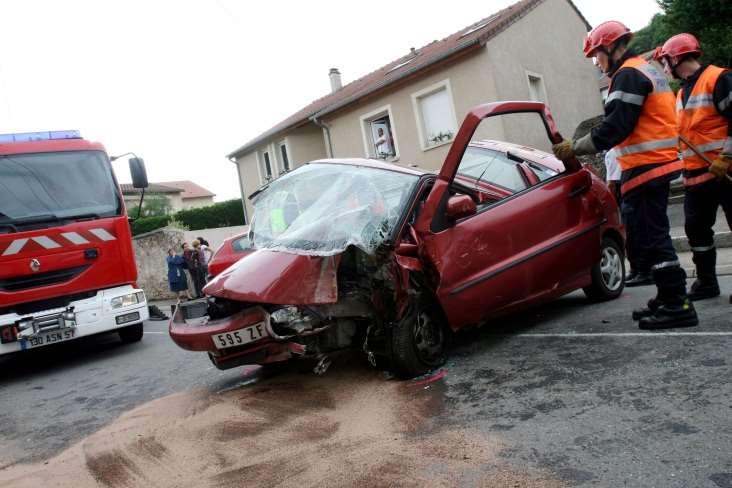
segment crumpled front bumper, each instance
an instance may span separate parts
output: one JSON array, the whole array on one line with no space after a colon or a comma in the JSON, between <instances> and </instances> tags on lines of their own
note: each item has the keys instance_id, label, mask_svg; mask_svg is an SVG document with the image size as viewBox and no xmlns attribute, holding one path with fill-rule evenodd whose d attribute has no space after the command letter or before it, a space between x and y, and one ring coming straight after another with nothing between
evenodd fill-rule
<instances>
[{"instance_id":1,"label":"crumpled front bumper","mask_svg":"<svg viewBox=\"0 0 732 488\"><path fill-rule=\"evenodd\" d=\"M173 341L181 348L192 351L218 351L212 339L213 335L230 332L262 322L269 323L268 313L262 307L252 307L222 319L208 322L202 325L198 325L186 323L180 308L176 306L176 311L171 318L169 326L169 334ZM245 346L257 347L272 341L271 336L266 336Z\"/></svg>"},{"instance_id":2,"label":"crumpled front bumper","mask_svg":"<svg viewBox=\"0 0 732 488\"><path fill-rule=\"evenodd\" d=\"M172 317L169 326L169 334L173 341L181 348L192 351L208 352L220 362L236 360L250 364L264 364L288 360L294 355L301 356L306 353L304 346L295 342L289 342L278 336L271 329L268 312L261 307L255 306L225 318L200 325L186 323L183 314L178 306ZM258 340L238 347L223 349L219 349L215 346L212 336L223 333L235 331L264 321L268 335Z\"/></svg>"}]
</instances>

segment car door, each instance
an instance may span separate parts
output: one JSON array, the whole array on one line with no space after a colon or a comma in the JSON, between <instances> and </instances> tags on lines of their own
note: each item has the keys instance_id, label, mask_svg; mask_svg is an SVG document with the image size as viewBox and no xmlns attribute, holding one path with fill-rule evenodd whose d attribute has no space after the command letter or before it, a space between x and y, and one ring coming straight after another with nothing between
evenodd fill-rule
<instances>
[{"instance_id":1,"label":"car door","mask_svg":"<svg viewBox=\"0 0 732 488\"><path fill-rule=\"evenodd\" d=\"M518 176L508 174L509 167L501 172L504 184L516 181L512 196L476 209L474 213L452 220L446 215L450 200L462 191L455 178L473 134L482 118L519 112L535 112L540 114L551 140L561 140L548 109L542 103L526 102L505 102L478 106L469 113L460 129L414 227L420 240L423 254L438 274L437 295L453 329L481 322L493 314L562 291L584 276L599 257L599 232L603 222L601 206L590 191L591 181L589 173L576 162L571 162L565 172L537 184L520 187ZM516 161L515 170L519 172L520 163Z\"/></svg>"}]
</instances>

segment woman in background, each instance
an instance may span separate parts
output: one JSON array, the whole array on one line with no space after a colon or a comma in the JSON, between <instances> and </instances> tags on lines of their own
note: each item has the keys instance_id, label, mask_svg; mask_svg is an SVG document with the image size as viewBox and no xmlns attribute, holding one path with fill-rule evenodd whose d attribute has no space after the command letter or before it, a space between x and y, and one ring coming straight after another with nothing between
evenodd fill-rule
<instances>
[{"instance_id":1,"label":"woman in background","mask_svg":"<svg viewBox=\"0 0 732 488\"><path fill-rule=\"evenodd\" d=\"M180 255L176 254L174 250L171 247L168 251L167 261L168 271L168 279L170 290L181 300L191 297L187 294L188 286L186 275L184 271L185 261Z\"/></svg>"}]
</instances>

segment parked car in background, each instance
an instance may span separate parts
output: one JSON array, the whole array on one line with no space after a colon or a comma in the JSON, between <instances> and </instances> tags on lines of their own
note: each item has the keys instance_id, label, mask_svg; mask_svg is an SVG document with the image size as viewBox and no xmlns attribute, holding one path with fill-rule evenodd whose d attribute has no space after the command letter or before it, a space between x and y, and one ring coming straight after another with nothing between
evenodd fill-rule
<instances>
[{"instance_id":1,"label":"parked car in background","mask_svg":"<svg viewBox=\"0 0 732 488\"><path fill-rule=\"evenodd\" d=\"M250 242L248 237L248 233L242 233L226 238L222 244L214 254L208 265L208 279L211 279L246 255L252 252Z\"/></svg>"},{"instance_id":2,"label":"parked car in background","mask_svg":"<svg viewBox=\"0 0 732 488\"><path fill-rule=\"evenodd\" d=\"M623 289L624 235L615 201L600 178L574 160L566 165L545 152L504 142L471 140L480 121L491 116L533 112L539 115L552 142L561 140L548 109L538 102L502 102L478 106L467 115L438 174L375 160L339 159L315 161L275 180L257 197L250 235L255 250L213 278L204 290L210 297L206 303L180 303L168 329L173 340L184 349L206 352L220 370L243 364L269 364L302 357L316 360L315 372L326 370L330 352L351 347L365 352L373 365L391 369L404 378L424 373L444 362L446 335L581 288L591 299L606 300L618 297Z\"/></svg>"}]
</instances>

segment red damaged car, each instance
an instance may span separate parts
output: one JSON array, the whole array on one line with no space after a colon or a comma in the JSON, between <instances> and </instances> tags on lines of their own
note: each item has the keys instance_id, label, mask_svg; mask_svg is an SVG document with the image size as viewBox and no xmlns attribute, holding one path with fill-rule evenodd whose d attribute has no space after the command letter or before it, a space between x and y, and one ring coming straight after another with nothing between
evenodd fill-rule
<instances>
[{"instance_id":1,"label":"red damaged car","mask_svg":"<svg viewBox=\"0 0 732 488\"><path fill-rule=\"evenodd\" d=\"M247 233L239 234L226 238L208 263L208 278L209 280L252 251L250 241Z\"/></svg>"},{"instance_id":2,"label":"red damaged car","mask_svg":"<svg viewBox=\"0 0 732 488\"><path fill-rule=\"evenodd\" d=\"M539 102L498 102L475 107L465 119L438 174L377 161L345 159L314 161L274 181L255 198L255 215L248 235L254 250L216 276L206 287L207 301L180 303L168 329L173 340L183 349L206 352L220 370L244 364L270 364L296 358L314 359L317 373L327 369L329 352L349 348L361 349L375 366L387 368L404 377L419 375L443 363L447 334L582 288L591 299L614 299L623 291L624 235L615 201L601 180L575 161L565 165L548 154L526 147L492 141L470 142L482 118L531 111L539 115L552 142L561 140L548 109Z\"/></svg>"}]
</instances>

